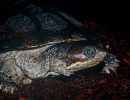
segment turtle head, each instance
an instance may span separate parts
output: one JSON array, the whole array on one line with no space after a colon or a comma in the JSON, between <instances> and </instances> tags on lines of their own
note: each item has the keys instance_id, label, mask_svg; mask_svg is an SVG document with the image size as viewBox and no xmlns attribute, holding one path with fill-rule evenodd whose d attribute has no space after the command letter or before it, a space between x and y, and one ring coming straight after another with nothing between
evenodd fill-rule
<instances>
[{"instance_id":1,"label":"turtle head","mask_svg":"<svg viewBox=\"0 0 130 100\"><path fill-rule=\"evenodd\" d=\"M79 41L81 42L76 42L72 44L72 45L69 49L67 53L67 60L68 64L66 68L67 71L73 72L78 71L83 69L87 69L93 67L97 65L103 61L107 54L107 52L99 42L91 41L87 42L89 41Z\"/></svg>"}]
</instances>

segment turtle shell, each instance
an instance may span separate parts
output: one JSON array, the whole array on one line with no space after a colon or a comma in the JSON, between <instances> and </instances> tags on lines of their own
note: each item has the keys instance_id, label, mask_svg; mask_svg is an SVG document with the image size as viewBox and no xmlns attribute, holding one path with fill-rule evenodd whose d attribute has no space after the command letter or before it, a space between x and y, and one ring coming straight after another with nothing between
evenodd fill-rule
<instances>
[{"instance_id":1,"label":"turtle shell","mask_svg":"<svg viewBox=\"0 0 130 100\"><path fill-rule=\"evenodd\" d=\"M30 84L33 79L40 78L44 78L50 75L62 75L69 76L74 73L84 69L88 69L86 74L90 73L93 74L97 73L102 70L103 67L105 68L103 70L110 74L109 69L111 69L115 71L118 66L118 61L115 56L109 54L107 58L107 53L99 39L95 33L97 33L83 27L83 25L75 19L70 16L66 14L52 9L46 8L42 8L29 4L22 12L11 17L5 22L0 25L0 69L1 67L0 74L0 78L1 80L0 87L2 87L2 90L8 92L13 93L13 91L17 90L16 86L20 84ZM104 66L98 66L102 61Z\"/></svg>"},{"instance_id":2,"label":"turtle shell","mask_svg":"<svg viewBox=\"0 0 130 100\"><path fill-rule=\"evenodd\" d=\"M77 41L89 39L92 37L94 32L84 29L82 24L75 19L70 16L66 14L52 9L46 8L41 8L34 5L30 5L26 7L25 10L20 13L10 17L7 21L0 25L0 52L4 52L14 50L25 50L37 48L47 45L51 45L55 43L68 42L73 41ZM95 35L94 38L95 40Z\"/></svg>"}]
</instances>

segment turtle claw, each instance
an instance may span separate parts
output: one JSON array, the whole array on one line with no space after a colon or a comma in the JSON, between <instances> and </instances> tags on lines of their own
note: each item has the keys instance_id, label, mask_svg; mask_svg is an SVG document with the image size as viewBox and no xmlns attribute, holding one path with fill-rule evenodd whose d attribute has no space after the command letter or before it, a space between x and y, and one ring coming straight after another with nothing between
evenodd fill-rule
<instances>
[{"instance_id":1,"label":"turtle claw","mask_svg":"<svg viewBox=\"0 0 130 100\"><path fill-rule=\"evenodd\" d=\"M117 57L111 54L108 54L108 55L104 61L105 63L105 67L103 68L101 73L111 74L112 72L116 74L117 76L117 72L116 71L119 66L120 61L117 59Z\"/></svg>"},{"instance_id":2,"label":"turtle claw","mask_svg":"<svg viewBox=\"0 0 130 100\"><path fill-rule=\"evenodd\" d=\"M6 82L2 85L1 83L0 88L1 90L6 93L13 94L18 90L17 86L15 86L15 85L11 83L6 83Z\"/></svg>"},{"instance_id":3,"label":"turtle claw","mask_svg":"<svg viewBox=\"0 0 130 100\"><path fill-rule=\"evenodd\" d=\"M32 82L32 80L28 78L24 79L22 83L25 84L31 84Z\"/></svg>"},{"instance_id":4,"label":"turtle claw","mask_svg":"<svg viewBox=\"0 0 130 100\"><path fill-rule=\"evenodd\" d=\"M109 74L113 73L117 75L116 69L109 67L104 67L101 73Z\"/></svg>"},{"instance_id":5,"label":"turtle claw","mask_svg":"<svg viewBox=\"0 0 130 100\"><path fill-rule=\"evenodd\" d=\"M16 87L11 86L7 86L3 88L2 91L6 93L14 94L15 91L17 91Z\"/></svg>"}]
</instances>

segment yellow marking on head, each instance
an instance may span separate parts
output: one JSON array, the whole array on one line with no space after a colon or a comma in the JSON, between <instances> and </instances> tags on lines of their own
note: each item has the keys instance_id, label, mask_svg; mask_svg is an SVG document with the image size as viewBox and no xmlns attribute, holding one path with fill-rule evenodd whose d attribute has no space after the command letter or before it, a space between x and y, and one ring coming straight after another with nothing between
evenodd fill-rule
<instances>
[{"instance_id":1,"label":"yellow marking on head","mask_svg":"<svg viewBox=\"0 0 130 100\"><path fill-rule=\"evenodd\" d=\"M96 57L89 60L82 62L77 62L73 64L69 65L71 66L66 67L66 70L75 71L76 71L88 68L92 67L98 64L106 57L107 53L108 52L102 51L97 54L99 55L94 56Z\"/></svg>"}]
</instances>

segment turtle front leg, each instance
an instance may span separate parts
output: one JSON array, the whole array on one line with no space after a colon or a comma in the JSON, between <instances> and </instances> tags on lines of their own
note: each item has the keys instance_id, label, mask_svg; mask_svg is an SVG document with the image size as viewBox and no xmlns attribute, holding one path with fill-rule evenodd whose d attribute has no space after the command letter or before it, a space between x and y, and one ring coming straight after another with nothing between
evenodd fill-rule
<instances>
[{"instance_id":1,"label":"turtle front leg","mask_svg":"<svg viewBox=\"0 0 130 100\"><path fill-rule=\"evenodd\" d=\"M18 90L18 86L14 80L12 79L13 78L6 75L5 74L0 72L0 90L4 91L3 92L12 94L16 91Z\"/></svg>"},{"instance_id":2,"label":"turtle front leg","mask_svg":"<svg viewBox=\"0 0 130 100\"><path fill-rule=\"evenodd\" d=\"M101 73L105 73L110 74L112 72L114 72L116 74L118 73L116 71L119 66L120 61L118 60L116 56L110 53L109 53L105 59L104 61L105 65L104 68L103 68Z\"/></svg>"},{"instance_id":3,"label":"turtle front leg","mask_svg":"<svg viewBox=\"0 0 130 100\"><path fill-rule=\"evenodd\" d=\"M15 64L15 60L10 57L6 57L6 58L1 60L0 63L0 89L4 92L13 94L14 92L18 90L18 88L21 84L24 78L24 75L20 68Z\"/></svg>"}]
</instances>

